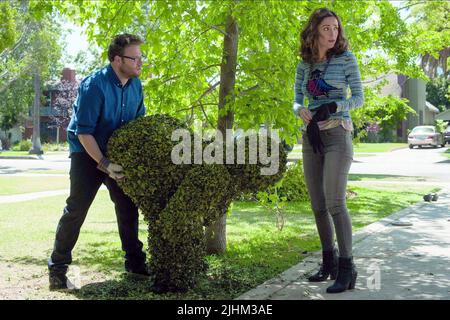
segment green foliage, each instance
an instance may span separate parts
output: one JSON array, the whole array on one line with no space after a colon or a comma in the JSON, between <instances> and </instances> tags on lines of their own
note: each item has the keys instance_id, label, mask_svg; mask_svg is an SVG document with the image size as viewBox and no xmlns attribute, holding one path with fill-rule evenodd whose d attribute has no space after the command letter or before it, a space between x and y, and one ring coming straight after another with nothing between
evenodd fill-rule
<instances>
[{"instance_id":1,"label":"green foliage","mask_svg":"<svg viewBox=\"0 0 450 320\"><path fill-rule=\"evenodd\" d=\"M309 197L306 185L304 176L302 160L295 161L295 163L288 167L280 183L279 192L280 197L286 197L286 201L305 201L309 200Z\"/></svg>"},{"instance_id":2,"label":"green foliage","mask_svg":"<svg viewBox=\"0 0 450 320\"><path fill-rule=\"evenodd\" d=\"M23 119L28 109L32 102L33 97L32 84L28 77L24 76L12 82L7 90L0 92L0 128L5 131L11 129Z\"/></svg>"},{"instance_id":3,"label":"green foliage","mask_svg":"<svg viewBox=\"0 0 450 320\"><path fill-rule=\"evenodd\" d=\"M445 131L448 125L446 121L438 119L439 120L435 120L435 124L437 132L442 133Z\"/></svg>"},{"instance_id":4,"label":"green foliage","mask_svg":"<svg viewBox=\"0 0 450 320\"><path fill-rule=\"evenodd\" d=\"M155 290L160 292L171 291L184 291L195 286L200 276L204 274L207 266L205 260L205 241L203 231L203 226L215 221L222 212L226 212L229 205L242 191L257 192L280 180L285 169L286 155L279 143L280 161L278 174L262 176L259 169L266 166L261 164L174 164L171 157L172 151L178 142L170 140L172 133L177 129L187 129L186 125L176 119L166 115L154 115L135 120L116 130L108 143L108 157L114 162L123 166L126 178L118 183L125 192L141 210L148 224L149 235L148 240L150 255L150 267L155 277ZM189 133L193 144L193 131ZM190 159L195 159L192 152ZM249 153L246 152L247 163ZM190 150L195 150L192 144Z\"/></svg>"},{"instance_id":5,"label":"green foliage","mask_svg":"<svg viewBox=\"0 0 450 320\"><path fill-rule=\"evenodd\" d=\"M58 143L46 143L42 144L42 150L46 152L51 151L67 151L69 150L69 146L67 140L66 142L57 144Z\"/></svg>"},{"instance_id":6,"label":"green foliage","mask_svg":"<svg viewBox=\"0 0 450 320\"><path fill-rule=\"evenodd\" d=\"M435 106L442 112L450 108L450 79L442 76L430 80L426 85L427 101L428 101Z\"/></svg>"},{"instance_id":7,"label":"green foliage","mask_svg":"<svg viewBox=\"0 0 450 320\"><path fill-rule=\"evenodd\" d=\"M445 40L445 36L433 31L432 39L425 27L410 26L400 15L399 10L389 1L359 1L351 4L346 1L185 1L181 1L128 2L124 1L58 2L54 6L80 24L85 24L89 38L105 49L113 35L120 32L132 32L140 35L147 41L142 47L151 64L144 66L142 75L147 106L150 113L168 113L181 119L198 120L213 128L217 123L219 114L217 110L223 54L223 32L227 17L231 15L238 23L238 55L235 88L224 111L233 111L235 128L258 128L260 124L265 123L274 128L283 128L282 137L289 143L294 141L299 122L291 113L295 67L298 62L299 33L314 9L325 6L337 12L341 17L352 50L358 59L363 80L391 71L414 77L426 78L416 62L417 56L440 49ZM366 96L367 105L377 104L376 94Z\"/></svg>"},{"instance_id":8,"label":"green foliage","mask_svg":"<svg viewBox=\"0 0 450 320\"><path fill-rule=\"evenodd\" d=\"M16 32L16 21L18 14L17 10L11 5L9 1L2 1L0 4L0 21L2 21L0 32L0 54L7 48L13 45L16 40L18 36Z\"/></svg>"},{"instance_id":9,"label":"green foliage","mask_svg":"<svg viewBox=\"0 0 450 320\"><path fill-rule=\"evenodd\" d=\"M0 93L8 89L11 83L21 77L30 78L33 72L39 72L43 81L47 81L54 77L59 75L61 68L60 60L61 56L61 47L59 40L61 32L61 28L54 17L51 13L53 7L52 3L46 2L45 6L39 4L40 1L2 1L0 5L10 10L8 11L14 12L14 26L0 30L0 38L10 37L12 41L7 41L0 46L5 46L4 50L0 50L0 56L2 63L0 66Z\"/></svg>"},{"instance_id":10,"label":"green foliage","mask_svg":"<svg viewBox=\"0 0 450 320\"><path fill-rule=\"evenodd\" d=\"M258 192L256 194L245 194L241 196L242 200L256 200L270 212L276 216L276 223L278 230L282 230L285 222L284 209L288 202L295 201L301 202L309 200L308 192L305 181L303 169L302 160L299 160L288 167L281 180L263 191Z\"/></svg>"},{"instance_id":11,"label":"green foliage","mask_svg":"<svg viewBox=\"0 0 450 320\"><path fill-rule=\"evenodd\" d=\"M410 14L411 22L410 26L412 33L416 36L415 41L416 50L420 53L421 59L421 64L428 77L433 78L438 75L438 68L440 68L446 78L449 74L448 64L450 53L450 26L449 22L450 8L450 1L432 1L410 0L405 3L410 9Z\"/></svg>"},{"instance_id":12,"label":"green foliage","mask_svg":"<svg viewBox=\"0 0 450 320\"><path fill-rule=\"evenodd\" d=\"M382 138L380 142L392 142L392 131L396 130L401 121L406 119L409 113L415 114L416 112L406 103L406 99L399 98L391 95L385 96L381 96L377 94L376 90L369 90L370 89L364 91L368 99L363 109L357 109L352 111L352 118L355 127L359 129L358 132L359 138L363 138L367 135L366 128L369 124L377 123L381 128L381 133Z\"/></svg>"},{"instance_id":13,"label":"green foliage","mask_svg":"<svg viewBox=\"0 0 450 320\"><path fill-rule=\"evenodd\" d=\"M22 140L13 146L12 149L14 151L29 151L31 149L32 145L32 144L31 140Z\"/></svg>"}]
</instances>

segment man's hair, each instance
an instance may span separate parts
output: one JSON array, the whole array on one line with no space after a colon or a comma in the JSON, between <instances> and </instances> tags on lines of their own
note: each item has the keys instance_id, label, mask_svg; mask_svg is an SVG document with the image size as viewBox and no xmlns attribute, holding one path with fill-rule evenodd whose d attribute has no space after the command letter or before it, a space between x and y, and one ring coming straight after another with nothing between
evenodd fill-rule
<instances>
[{"instance_id":1,"label":"man's hair","mask_svg":"<svg viewBox=\"0 0 450 320\"><path fill-rule=\"evenodd\" d=\"M327 58L329 58L333 55L337 55L342 53L348 49L348 42L345 36L341 21L338 15L334 12L326 8L319 8L311 14L309 20L300 35L300 55L305 62L310 63L315 63L319 58L318 46L319 26L323 19L329 17L333 17L337 19L339 30L337 40L333 48L329 49L326 53Z\"/></svg>"},{"instance_id":2,"label":"man's hair","mask_svg":"<svg viewBox=\"0 0 450 320\"><path fill-rule=\"evenodd\" d=\"M108 51L108 58L111 63L113 61L115 56L122 56L124 53L125 48L130 45L139 45L143 43L143 40L139 37L135 35L129 34L119 34L121 35L116 35L109 46Z\"/></svg>"}]
</instances>

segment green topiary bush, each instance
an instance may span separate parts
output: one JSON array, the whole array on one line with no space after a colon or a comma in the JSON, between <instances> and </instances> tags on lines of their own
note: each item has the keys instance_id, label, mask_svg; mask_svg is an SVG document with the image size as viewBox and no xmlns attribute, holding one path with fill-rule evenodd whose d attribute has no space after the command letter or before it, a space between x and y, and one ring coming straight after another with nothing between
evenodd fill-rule
<instances>
[{"instance_id":1,"label":"green topiary bush","mask_svg":"<svg viewBox=\"0 0 450 320\"><path fill-rule=\"evenodd\" d=\"M281 178L286 168L286 154L280 143L279 148L279 171L273 175L260 175L260 169L266 167L261 164L248 164L248 145L246 145L246 164L173 164L170 153L179 142L170 140L173 130L187 127L178 120L166 115L154 115L137 119L116 130L108 143L108 156L110 160L123 166L126 178L118 184L140 209L148 225L149 266L154 277L154 290L158 292L177 291L185 291L195 286L199 277L207 271L204 230L204 226L216 220L221 213L225 212L233 199L243 192L253 192L266 189ZM192 142L194 133L189 130ZM191 160L195 159L191 153ZM237 147L235 142L235 152Z\"/></svg>"}]
</instances>

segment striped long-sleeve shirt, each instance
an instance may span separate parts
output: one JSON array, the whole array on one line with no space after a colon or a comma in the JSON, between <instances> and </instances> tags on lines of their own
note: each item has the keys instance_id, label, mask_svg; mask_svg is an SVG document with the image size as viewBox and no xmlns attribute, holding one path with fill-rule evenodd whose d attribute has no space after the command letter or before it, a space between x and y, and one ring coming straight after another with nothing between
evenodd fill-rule
<instances>
[{"instance_id":1,"label":"striped long-sleeve shirt","mask_svg":"<svg viewBox=\"0 0 450 320\"><path fill-rule=\"evenodd\" d=\"M298 64L296 74L295 84L294 113L298 116L301 108L306 108L304 101L305 95L308 99L308 104L307 108L314 114L314 109L324 103L328 103L334 101L337 105L337 109L336 113L332 114L329 119L318 123L320 130L332 128L341 125L348 130L354 130L349 112L349 110L363 106L364 98L359 69L355 56L351 52L347 51L339 55L334 56L330 61L327 68L327 61L314 64L311 70L311 65L302 61ZM330 90L325 94L313 96L307 89L308 81L325 70L326 67L326 71L323 77L325 84L321 85ZM351 97L348 99L348 87L350 87L351 93Z\"/></svg>"}]
</instances>

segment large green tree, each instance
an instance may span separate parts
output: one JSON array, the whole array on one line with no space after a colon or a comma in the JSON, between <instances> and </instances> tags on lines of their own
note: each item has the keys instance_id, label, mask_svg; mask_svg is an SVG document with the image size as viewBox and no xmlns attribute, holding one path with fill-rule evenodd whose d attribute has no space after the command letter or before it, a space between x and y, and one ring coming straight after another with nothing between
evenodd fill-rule
<instances>
[{"instance_id":1,"label":"large green tree","mask_svg":"<svg viewBox=\"0 0 450 320\"><path fill-rule=\"evenodd\" d=\"M405 2L403 8L405 8L409 14L408 16L411 20L409 25L415 35L417 35L416 44L420 49L421 65L428 77L434 78L441 74L445 77L450 76L448 65L450 54L450 1L434 1L410 0Z\"/></svg>"},{"instance_id":2,"label":"large green tree","mask_svg":"<svg viewBox=\"0 0 450 320\"><path fill-rule=\"evenodd\" d=\"M33 96L33 90L31 80L27 77L20 77L12 82L7 89L0 93L0 129L4 132L6 140L4 141L3 148L8 149L11 143L8 131L25 119L28 113L29 106L31 105Z\"/></svg>"},{"instance_id":3,"label":"large green tree","mask_svg":"<svg viewBox=\"0 0 450 320\"><path fill-rule=\"evenodd\" d=\"M55 17L50 10L42 10L37 1L22 0L18 1L7 0L0 3L2 11L0 16L7 20L6 27L1 29L0 39L5 39L0 48L1 52L0 57L1 61L0 68L0 94L10 96L17 86L26 84L32 87L34 96L32 113L33 119L33 146L31 152L36 153L41 153L39 124L42 95L42 89L46 83L57 75L61 69L60 59L61 55L61 47L58 41L60 37L61 28L56 21ZM0 107L0 114L11 115L13 111L23 107L19 105L15 106L4 102ZM17 116L13 117L8 116L8 126L13 126L21 119ZM28 88L22 88L21 95L30 94ZM7 19L13 17L13 22ZM24 100L29 101L29 96Z\"/></svg>"},{"instance_id":4,"label":"large green tree","mask_svg":"<svg viewBox=\"0 0 450 320\"><path fill-rule=\"evenodd\" d=\"M207 126L223 130L227 128L257 128L263 123L273 128L282 128L282 137L290 142L294 141L300 123L292 113L293 88L295 75L295 68L298 62L299 33L313 10L319 7L329 7L341 16L352 50L358 59L363 79L377 78L388 72L402 73L412 77L426 77L417 62L419 56L442 49L442 40L439 33L433 33L440 41L426 41L426 29L412 28L400 15L399 10L388 1L254 1L236 0L214 1L149 1L71 1L51 2L55 7L78 23L85 26L89 38L105 50L113 35L124 32L139 33L146 41L142 49L148 57L142 76L148 113L169 113L190 123L197 121ZM224 213L221 220L208 231L210 252L223 252L226 244L225 232L226 218ZM353 112L356 119L361 123L371 119L362 110ZM365 87L366 95L369 99L377 96L377 88ZM385 103L399 105L400 99L390 96ZM50 10L49 4L41 4L45 10ZM366 104L374 106L374 101L369 100Z\"/></svg>"},{"instance_id":5,"label":"large green tree","mask_svg":"<svg viewBox=\"0 0 450 320\"><path fill-rule=\"evenodd\" d=\"M438 108L442 112L450 108L450 77L441 76L430 80L427 84L426 90L427 94L427 100Z\"/></svg>"}]
</instances>

